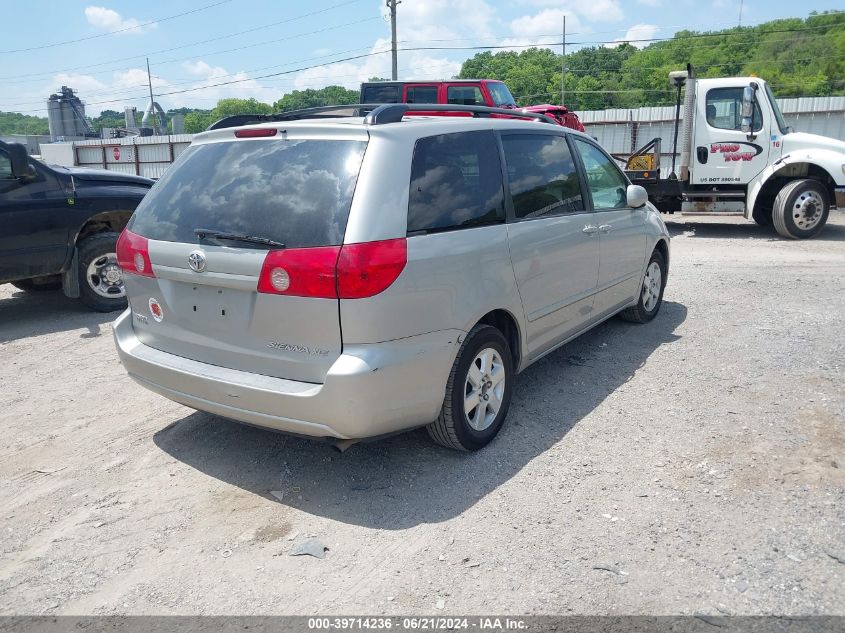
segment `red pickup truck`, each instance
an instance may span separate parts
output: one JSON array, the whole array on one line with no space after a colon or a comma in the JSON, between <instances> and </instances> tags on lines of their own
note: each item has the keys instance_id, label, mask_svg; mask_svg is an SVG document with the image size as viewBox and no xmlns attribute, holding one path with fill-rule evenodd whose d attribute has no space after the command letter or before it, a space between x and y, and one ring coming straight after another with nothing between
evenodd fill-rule
<instances>
[{"instance_id":1,"label":"red pickup truck","mask_svg":"<svg viewBox=\"0 0 845 633\"><path fill-rule=\"evenodd\" d=\"M475 105L511 109L518 109L515 100L507 86L501 81L486 79L455 79L446 81L386 81L361 83L360 103L395 103ZM561 125L584 132L584 128L577 116L564 106L545 104L524 107L520 109L548 115ZM455 113L455 116L470 116L465 113ZM443 115L442 111L430 114ZM426 112L417 112L418 116Z\"/></svg>"}]
</instances>

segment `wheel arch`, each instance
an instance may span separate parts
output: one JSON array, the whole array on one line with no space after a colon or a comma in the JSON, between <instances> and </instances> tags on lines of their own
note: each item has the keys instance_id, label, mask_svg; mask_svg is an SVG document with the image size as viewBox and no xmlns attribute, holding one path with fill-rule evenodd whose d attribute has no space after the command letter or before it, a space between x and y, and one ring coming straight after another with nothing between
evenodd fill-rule
<instances>
[{"instance_id":1,"label":"wheel arch","mask_svg":"<svg viewBox=\"0 0 845 633\"><path fill-rule=\"evenodd\" d=\"M120 233L126 226L132 214L132 211L103 211L95 214L88 218L77 231L73 241L73 245L78 245L81 241L90 236L98 233L111 232Z\"/></svg>"},{"instance_id":2,"label":"wheel arch","mask_svg":"<svg viewBox=\"0 0 845 633\"><path fill-rule=\"evenodd\" d=\"M522 333L517 320L511 312L505 309L494 309L483 316L472 326L467 330L470 331L474 325L483 324L489 325L499 330L505 337L510 345L513 362L515 368L519 368L521 363L523 346L522 341Z\"/></svg>"},{"instance_id":3,"label":"wheel arch","mask_svg":"<svg viewBox=\"0 0 845 633\"><path fill-rule=\"evenodd\" d=\"M669 266L670 260L670 251L668 242L665 238L661 238L657 240L652 251L658 250L660 252L664 259L665 266L664 277L668 277ZM648 257L651 257L650 253Z\"/></svg>"},{"instance_id":4,"label":"wheel arch","mask_svg":"<svg viewBox=\"0 0 845 633\"><path fill-rule=\"evenodd\" d=\"M812 179L820 182L826 189L829 205L834 206L836 181L828 169L814 162L795 159L796 160L785 160L778 164L772 165L758 176L757 181L750 188L745 213L745 217L749 219L753 217L756 205L766 206L772 204L779 191L788 183L795 180Z\"/></svg>"}]
</instances>

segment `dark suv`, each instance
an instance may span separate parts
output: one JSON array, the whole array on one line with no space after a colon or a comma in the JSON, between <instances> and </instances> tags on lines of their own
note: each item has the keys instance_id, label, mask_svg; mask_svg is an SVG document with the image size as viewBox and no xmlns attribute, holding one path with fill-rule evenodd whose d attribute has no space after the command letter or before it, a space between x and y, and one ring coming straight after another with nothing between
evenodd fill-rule
<instances>
[{"instance_id":1,"label":"dark suv","mask_svg":"<svg viewBox=\"0 0 845 633\"><path fill-rule=\"evenodd\" d=\"M153 180L117 172L49 166L29 157L23 144L0 142L0 245L0 283L11 283L21 290L34 291L62 288L67 296L77 298L94 310L107 312L125 308L126 302L122 271L117 265L115 247L118 236L138 204L153 184Z\"/></svg>"}]
</instances>

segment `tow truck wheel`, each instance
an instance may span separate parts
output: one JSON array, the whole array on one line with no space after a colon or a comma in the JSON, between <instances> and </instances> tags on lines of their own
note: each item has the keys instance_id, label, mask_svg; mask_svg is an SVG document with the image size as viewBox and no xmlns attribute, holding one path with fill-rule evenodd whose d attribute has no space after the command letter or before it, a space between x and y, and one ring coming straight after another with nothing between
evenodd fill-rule
<instances>
[{"instance_id":1,"label":"tow truck wheel","mask_svg":"<svg viewBox=\"0 0 845 633\"><path fill-rule=\"evenodd\" d=\"M781 236L793 239L802 239L809 238L817 234L826 223L829 213L829 204L827 191L821 183L810 179L791 181L783 187L775 199L773 211L773 217L774 227Z\"/></svg>"},{"instance_id":2,"label":"tow truck wheel","mask_svg":"<svg viewBox=\"0 0 845 633\"><path fill-rule=\"evenodd\" d=\"M91 309L101 312L109 312L125 309L127 305L122 272L117 264L116 245L118 234L110 232L94 234L82 241L78 246L80 300Z\"/></svg>"}]
</instances>

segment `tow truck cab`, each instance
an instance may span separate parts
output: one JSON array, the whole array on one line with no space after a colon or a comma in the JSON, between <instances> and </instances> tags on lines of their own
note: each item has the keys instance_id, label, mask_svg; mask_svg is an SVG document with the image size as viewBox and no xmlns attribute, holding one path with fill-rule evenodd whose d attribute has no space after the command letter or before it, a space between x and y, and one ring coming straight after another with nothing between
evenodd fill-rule
<instances>
[{"instance_id":1,"label":"tow truck cab","mask_svg":"<svg viewBox=\"0 0 845 633\"><path fill-rule=\"evenodd\" d=\"M670 81L678 90L671 173L663 179L658 172L662 139L654 139L627 159L626 169L632 181L647 188L653 201L661 211L695 213L740 213L762 225L773 225L782 236L799 239L814 236L825 224L831 206L845 208L845 142L816 135L794 132L786 123L769 84L758 77L741 77L696 79L692 67L670 74ZM685 90L681 117L681 88Z\"/></svg>"}]
</instances>

